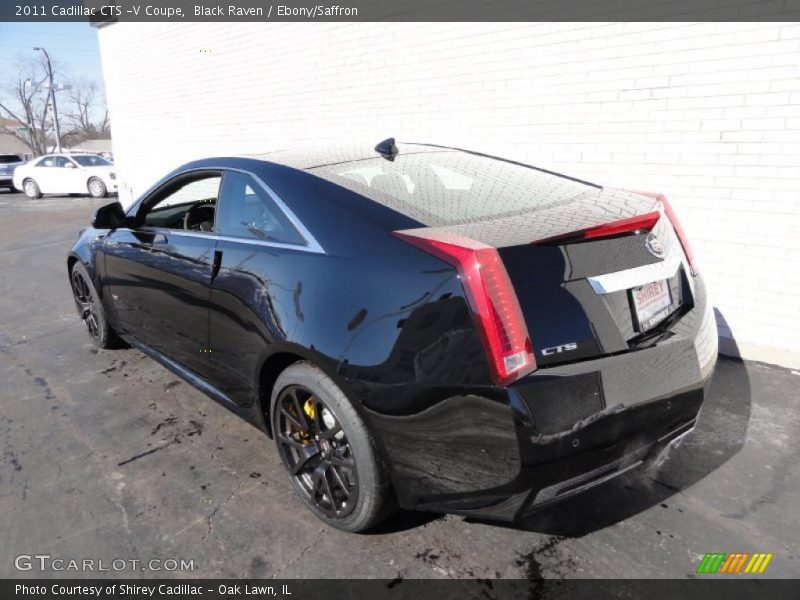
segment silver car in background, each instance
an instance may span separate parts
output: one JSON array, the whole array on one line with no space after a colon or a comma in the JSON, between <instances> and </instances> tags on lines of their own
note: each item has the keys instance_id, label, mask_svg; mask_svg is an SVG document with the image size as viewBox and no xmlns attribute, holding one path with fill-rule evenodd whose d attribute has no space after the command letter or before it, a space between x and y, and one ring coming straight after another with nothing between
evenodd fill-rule
<instances>
[{"instance_id":1,"label":"silver car in background","mask_svg":"<svg viewBox=\"0 0 800 600\"><path fill-rule=\"evenodd\" d=\"M13 179L13 175L16 168L23 165L27 162L24 156L20 154L0 154L0 188L7 188L12 191L14 190Z\"/></svg>"}]
</instances>

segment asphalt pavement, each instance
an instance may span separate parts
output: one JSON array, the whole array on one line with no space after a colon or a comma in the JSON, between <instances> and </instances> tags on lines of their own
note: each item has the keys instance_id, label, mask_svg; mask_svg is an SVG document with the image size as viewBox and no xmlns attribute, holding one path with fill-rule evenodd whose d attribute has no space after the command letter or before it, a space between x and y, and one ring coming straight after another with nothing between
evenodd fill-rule
<instances>
[{"instance_id":1,"label":"asphalt pavement","mask_svg":"<svg viewBox=\"0 0 800 600\"><path fill-rule=\"evenodd\" d=\"M697 428L656 472L639 472L601 486L513 528L451 516L401 512L368 536L342 533L325 526L302 506L284 473L271 440L136 350L99 351L93 347L76 314L66 273L66 252L101 201L78 197L27 199L23 195L0 192L0 539L0 577L62 576L197 577L564 578L692 578L706 552L767 552L775 555L762 577L800 577L800 465L800 373L764 364L721 358ZM111 572L54 571L34 563L31 570L18 570L20 554L67 559L121 559L134 566ZM187 560L187 570L171 570L172 565L149 561Z\"/></svg>"}]
</instances>

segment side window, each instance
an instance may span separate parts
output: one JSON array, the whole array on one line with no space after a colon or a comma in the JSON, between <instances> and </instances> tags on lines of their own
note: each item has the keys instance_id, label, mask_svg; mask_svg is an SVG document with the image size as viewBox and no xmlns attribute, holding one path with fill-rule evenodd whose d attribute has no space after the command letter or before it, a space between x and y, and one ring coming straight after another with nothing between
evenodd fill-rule
<instances>
[{"instance_id":1,"label":"side window","mask_svg":"<svg viewBox=\"0 0 800 600\"><path fill-rule=\"evenodd\" d=\"M141 222L143 226L207 232L215 232L215 209L222 177L218 174L204 174L195 178L187 179L182 179L159 193L154 203L148 203L144 216Z\"/></svg>"},{"instance_id":2,"label":"side window","mask_svg":"<svg viewBox=\"0 0 800 600\"><path fill-rule=\"evenodd\" d=\"M220 205L217 217L217 232L222 235L297 245L306 245L306 241L292 224L267 191L251 176L244 173L230 171L225 174L220 195Z\"/></svg>"},{"instance_id":3,"label":"side window","mask_svg":"<svg viewBox=\"0 0 800 600\"><path fill-rule=\"evenodd\" d=\"M38 167L56 167L56 161L55 157L45 157L38 162L35 166Z\"/></svg>"},{"instance_id":4,"label":"side window","mask_svg":"<svg viewBox=\"0 0 800 600\"><path fill-rule=\"evenodd\" d=\"M55 158L55 166L62 168L70 167L75 167L74 163L66 157L60 156Z\"/></svg>"}]
</instances>

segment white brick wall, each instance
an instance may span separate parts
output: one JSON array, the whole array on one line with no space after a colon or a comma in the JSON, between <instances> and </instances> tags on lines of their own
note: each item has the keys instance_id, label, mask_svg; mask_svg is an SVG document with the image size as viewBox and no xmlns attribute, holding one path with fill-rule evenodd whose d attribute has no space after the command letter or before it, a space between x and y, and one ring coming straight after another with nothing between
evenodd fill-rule
<instances>
[{"instance_id":1,"label":"white brick wall","mask_svg":"<svg viewBox=\"0 0 800 600\"><path fill-rule=\"evenodd\" d=\"M129 198L176 164L200 155L261 151L310 142L379 141L387 136L470 148L528 162L609 185L665 192L680 214L723 320L722 335L734 337L743 355L800 368L800 62L799 24L727 23L494 23L347 23L263 24L117 24L98 30L117 160Z\"/></svg>"}]
</instances>

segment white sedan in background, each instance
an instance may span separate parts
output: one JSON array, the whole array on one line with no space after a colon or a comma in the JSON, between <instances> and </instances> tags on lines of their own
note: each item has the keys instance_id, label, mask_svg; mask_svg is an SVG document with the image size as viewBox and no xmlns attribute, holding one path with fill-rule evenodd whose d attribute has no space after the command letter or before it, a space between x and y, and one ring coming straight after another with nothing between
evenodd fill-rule
<instances>
[{"instance_id":1,"label":"white sedan in background","mask_svg":"<svg viewBox=\"0 0 800 600\"><path fill-rule=\"evenodd\" d=\"M52 154L43 156L15 169L13 177L13 185L32 199L40 198L42 194L88 194L97 198L105 197L108 193L117 191L116 177L113 164L100 156L88 154Z\"/></svg>"}]
</instances>

